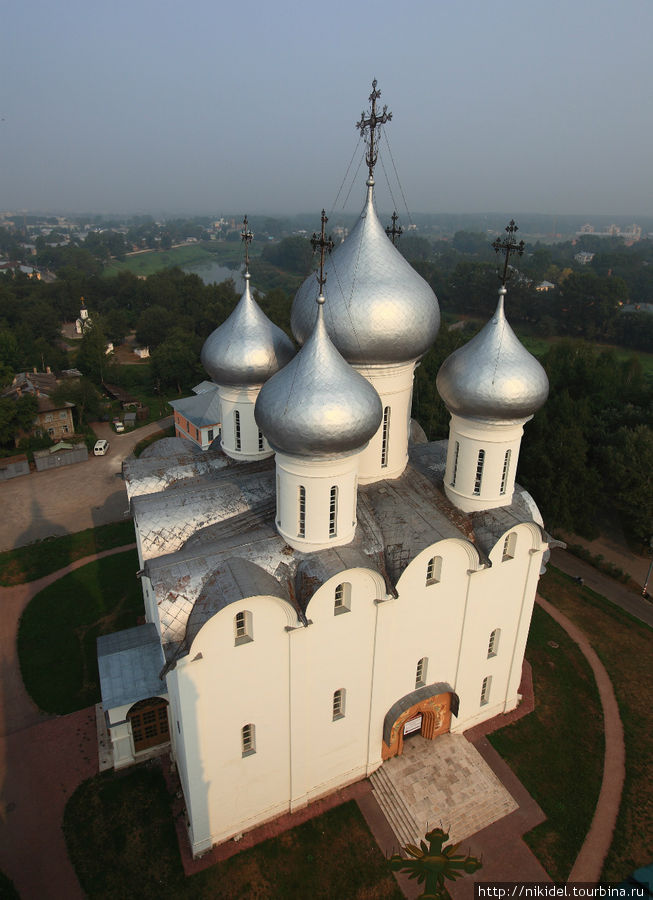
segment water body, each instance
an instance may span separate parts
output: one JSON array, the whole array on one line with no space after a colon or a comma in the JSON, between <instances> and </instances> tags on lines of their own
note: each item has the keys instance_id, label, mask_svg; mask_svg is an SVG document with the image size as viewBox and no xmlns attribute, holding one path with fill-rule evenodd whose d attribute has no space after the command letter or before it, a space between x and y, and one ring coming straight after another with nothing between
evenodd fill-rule
<instances>
[{"instance_id":1,"label":"water body","mask_svg":"<svg viewBox=\"0 0 653 900\"><path fill-rule=\"evenodd\" d=\"M205 284L221 283L230 279L234 281L236 291L241 292L244 290L244 279L239 268L231 269L212 261L206 262L199 262L182 267L184 272L198 275Z\"/></svg>"}]
</instances>

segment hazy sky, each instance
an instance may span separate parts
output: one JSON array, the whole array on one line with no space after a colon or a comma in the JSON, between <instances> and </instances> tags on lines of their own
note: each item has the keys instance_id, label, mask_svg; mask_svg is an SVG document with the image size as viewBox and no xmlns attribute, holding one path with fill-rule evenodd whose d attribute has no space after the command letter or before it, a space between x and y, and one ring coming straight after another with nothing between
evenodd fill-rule
<instances>
[{"instance_id":1,"label":"hazy sky","mask_svg":"<svg viewBox=\"0 0 653 900\"><path fill-rule=\"evenodd\" d=\"M4 0L0 44L0 209L132 212L304 212L332 206L359 138L354 125L366 105L374 76L393 115L386 134L411 212L509 212L653 214L653 66L651 58L652 0L349 0L250 0L238 3L221 0ZM360 170L346 209L360 209L364 191L364 169ZM380 164L376 172L380 207L393 206ZM385 142L381 150L400 212L403 207Z\"/></svg>"}]
</instances>

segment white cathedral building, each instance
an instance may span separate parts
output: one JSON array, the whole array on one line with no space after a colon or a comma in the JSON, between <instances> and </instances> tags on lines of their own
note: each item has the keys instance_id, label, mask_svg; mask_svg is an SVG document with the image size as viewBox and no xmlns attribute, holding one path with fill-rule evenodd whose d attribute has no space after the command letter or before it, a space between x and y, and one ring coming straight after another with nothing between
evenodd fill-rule
<instances>
[{"instance_id":1,"label":"white cathedral building","mask_svg":"<svg viewBox=\"0 0 653 900\"><path fill-rule=\"evenodd\" d=\"M293 300L292 328L300 350L260 311L247 286L235 311L205 342L201 357L219 398L222 428L220 446L204 451L179 438L163 439L124 467L136 533L147 624L98 640L103 702L116 768L139 761L152 746L167 741L182 784L192 851L196 854L370 774L402 749L411 732L435 740L515 708L535 594L549 540L533 498L514 482L523 427L548 396L544 369L523 347L506 321L502 286L496 312L479 334L445 360L436 385L452 417L448 442L411 441L421 430L410 420L414 370L437 336L440 319L436 295L390 242L375 212L373 168L370 164L366 200L357 225L325 262L326 285L309 276Z\"/></svg>"}]
</instances>

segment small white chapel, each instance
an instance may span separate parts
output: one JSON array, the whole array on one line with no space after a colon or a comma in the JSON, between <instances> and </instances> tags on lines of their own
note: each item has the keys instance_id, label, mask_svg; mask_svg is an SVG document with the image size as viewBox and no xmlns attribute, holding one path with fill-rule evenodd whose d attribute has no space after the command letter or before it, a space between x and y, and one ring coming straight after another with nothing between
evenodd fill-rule
<instances>
[{"instance_id":1,"label":"small white chapel","mask_svg":"<svg viewBox=\"0 0 653 900\"><path fill-rule=\"evenodd\" d=\"M98 639L102 700L116 769L133 763L166 742L181 780L192 852L196 854L371 774L417 733L432 741L448 731L456 733L515 708L536 589L549 541L534 499L515 482L523 428L546 399L549 385L544 370L517 338L506 319L507 290L501 285L495 314L477 335L444 361L436 387L451 416L449 440L429 443L410 415L415 368L437 338L441 317L434 292L397 250L376 215L374 174L379 130L389 117L377 111L375 81L369 114L358 123L367 140L367 189L360 218L345 240L334 248L323 227L313 240L321 265L300 287L292 307L292 330L299 348L264 315L251 293L247 264L244 293L230 317L209 336L200 356L218 405L221 431L207 450L180 437L163 439L123 467L136 532L146 624ZM252 235L246 226L243 235L246 250Z\"/></svg>"}]
</instances>

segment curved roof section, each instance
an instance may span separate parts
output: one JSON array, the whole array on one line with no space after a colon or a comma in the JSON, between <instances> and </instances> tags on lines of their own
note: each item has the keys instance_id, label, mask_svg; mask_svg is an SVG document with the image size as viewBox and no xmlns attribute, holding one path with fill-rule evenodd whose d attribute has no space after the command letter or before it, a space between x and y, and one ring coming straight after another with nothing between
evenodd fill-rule
<instances>
[{"instance_id":1,"label":"curved roof section","mask_svg":"<svg viewBox=\"0 0 653 900\"><path fill-rule=\"evenodd\" d=\"M420 358L429 348L437 336L440 322L439 306L434 292L389 240L374 208L372 183L368 182L367 202L356 225L347 238L331 254L325 264L329 298L325 316L326 327L335 346L350 364L381 364L406 362ZM291 326L296 339L303 345L311 333L317 316L316 305L318 285L312 274L301 286L294 299L291 316Z\"/></svg>"},{"instance_id":2,"label":"curved roof section","mask_svg":"<svg viewBox=\"0 0 653 900\"><path fill-rule=\"evenodd\" d=\"M272 596L286 601L289 605L289 611L296 617L296 611L290 602L287 586L253 562L239 557L231 557L207 579L189 615L186 630L185 644L190 647L202 627L217 613L230 604L247 598L259 596Z\"/></svg>"},{"instance_id":3,"label":"curved roof section","mask_svg":"<svg viewBox=\"0 0 653 900\"><path fill-rule=\"evenodd\" d=\"M320 307L312 334L291 362L262 386L256 402L255 420L273 449L299 456L329 456L361 449L377 431L382 418L382 403L376 391L369 382L348 365L329 339L324 321L323 302L315 305Z\"/></svg>"},{"instance_id":4,"label":"curved roof section","mask_svg":"<svg viewBox=\"0 0 653 900\"><path fill-rule=\"evenodd\" d=\"M529 417L546 402L549 387L547 375L540 363L523 346L508 323L504 311L504 297L507 291L503 286L499 292L499 300L494 316L477 335L447 358L439 370L436 383L439 394L451 413L471 419L517 421Z\"/></svg>"},{"instance_id":5,"label":"curved roof section","mask_svg":"<svg viewBox=\"0 0 653 900\"><path fill-rule=\"evenodd\" d=\"M248 272L245 276L245 290L239 302L226 321L210 334L203 346L201 353L201 363L216 384L242 386L262 384L290 361L295 353L295 348L285 333L268 319L251 295Z\"/></svg>"}]
</instances>

